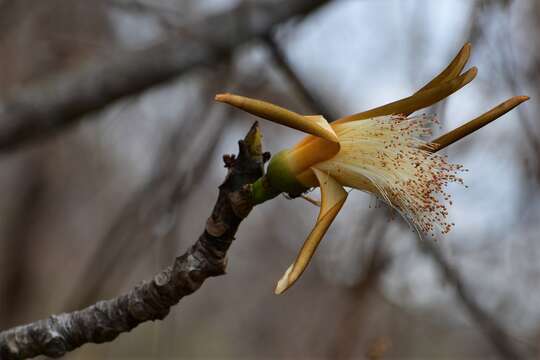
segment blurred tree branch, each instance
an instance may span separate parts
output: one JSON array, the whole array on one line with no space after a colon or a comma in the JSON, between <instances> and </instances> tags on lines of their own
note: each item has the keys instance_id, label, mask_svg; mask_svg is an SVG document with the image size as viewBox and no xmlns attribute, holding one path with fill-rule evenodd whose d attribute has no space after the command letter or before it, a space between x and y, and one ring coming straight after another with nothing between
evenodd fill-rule
<instances>
[{"instance_id":1,"label":"blurred tree branch","mask_svg":"<svg viewBox=\"0 0 540 360\"><path fill-rule=\"evenodd\" d=\"M190 70L195 66L215 64L221 60L236 47L254 38L268 33L274 26L295 16L306 14L324 4L327 0L281 0L272 2L242 3L232 9L186 26L192 36L181 38L176 34L153 46L88 63L85 67L59 74L31 86L15 89L5 98L0 100L0 151L10 151L21 145L44 137L74 123L87 113L98 110L118 99L135 94Z\"/></svg>"},{"instance_id":2,"label":"blurred tree branch","mask_svg":"<svg viewBox=\"0 0 540 360\"><path fill-rule=\"evenodd\" d=\"M264 36L264 41L272 55L275 63L284 74L296 91L300 94L302 98L311 110L323 116L330 121L338 118L326 107L326 105L322 102L316 96L307 86L297 73L297 72L290 63L285 52L275 38L274 34L268 34Z\"/></svg>"},{"instance_id":3,"label":"blurred tree branch","mask_svg":"<svg viewBox=\"0 0 540 360\"><path fill-rule=\"evenodd\" d=\"M438 246L433 242L417 239L417 244L422 251L432 258L447 281L455 288L458 299L472 318L483 332L496 350L501 359L524 359L522 355L514 345L512 341L502 326L497 320L481 307L472 294L471 289L466 286L459 271L448 261Z\"/></svg>"},{"instance_id":4,"label":"blurred tree branch","mask_svg":"<svg viewBox=\"0 0 540 360\"><path fill-rule=\"evenodd\" d=\"M180 5L182 6L167 6L163 4L155 3L149 3L144 1L134 0L125 1L123 0L109 0L109 4L119 9L133 13L147 15L151 14L157 18L161 26L168 31L173 31L178 28L179 22L185 20L186 16L190 11L190 2L185 2Z\"/></svg>"},{"instance_id":5,"label":"blurred tree branch","mask_svg":"<svg viewBox=\"0 0 540 360\"><path fill-rule=\"evenodd\" d=\"M96 297L103 295L103 289L114 280L118 269L124 269L126 265L130 268L139 256L151 243L162 240L173 232L177 223L177 217L184 199L189 193L194 182L203 175L209 165L208 159L214 152L227 121L218 121L225 116L227 109L212 106L204 99L201 104L193 107L190 114L185 114L183 121L172 133L157 157L159 162L155 172L141 190L135 193L113 221L106 235L101 239L79 277L87 285L83 288L76 286L67 301L65 309L76 309L94 302ZM210 99L215 90L222 87L227 78L224 74L229 68L227 67L211 73L210 79L218 78L223 80L209 82L200 95L205 99Z\"/></svg>"},{"instance_id":6,"label":"blurred tree branch","mask_svg":"<svg viewBox=\"0 0 540 360\"><path fill-rule=\"evenodd\" d=\"M518 83L519 73L517 64L514 55L516 51L515 46L512 42L500 42L505 46L500 46L497 50L498 56L493 59L495 66L499 67L499 72L514 94L522 92ZM518 116L520 127L526 143L530 146L530 150L536 155L540 154L540 140L537 132L533 125L534 121L526 110L521 107L516 108ZM497 8L509 14L511 2L510 0L505 0L491 1L483 0L477 3L472 14L476 18L480 18L484 15ZM471 30L471 38L475 37L479 41L484 40L487 36L483 28L477 24L481 23L478 20L473 22L474 25ZM504 34L504 39L511 38L511 31L506 27L501 27L501 30ZM539 164L534 164L539 168Z\"/></svg>"},{"instance_id":7,"label":"blurred tree branch","mask_svg":"<svg viewBox=\"0 0 540 360\"><path fill-rule=\"evenodd\" d=\"M373 213L363 225L358 225L353 236L358 239L362 236L362 241L367 241L371 239L371 245L363 259L363 270L362 275L358 282L353 286L343 290L343 296L349 299L348 306L345 306L338 321L337 331L334 340L328 350L328 358L347 359L355 357L355 351L358 347L358 341L361 336L361 332L364 328L362 324L364 324L362 317L369 309L366 305L370 293L376 287L379 280L388 268L391 262L391 258L389 253L384 248L386 236L389 228L381 215ZM359 253L357 258L362 258Z\"/></svg>"},{"instance_id":8,"label":"blurred tree branch","mask_svg":"<svg viewBox=\"0 0 540 360\"><path fill-rule=\"evenodd\" d=\"M16 316L24 305L24 298L28 296L27 291L32 279L28 269L31 265L30 254L33 245L31 231L38 218L39 211L43 204L43 194L47 185L43 173L43 169L35 158L25 159L26 169L22 175L21 187L18 196L18 202L9 214L10 219L8 228L3 237L4 245L1 255L2 270L2 279L0 295L2 298L0 304L0 327L15 326Z\"/></svg>"},{"instance_id":9,"label":"blurred tree branch","mask_svg":"<svg viewBox=\"0 0 540 360\"><path fill-rule=\"evenodd\" d=\"M172 265L158 274L151 280L138 285L127 293L111 300L101 301L83 310L51 316L47 319L0 332L0 359L20 359L43 355L58 357L79 347L86 343L100 343L112 341L120 334L129 331L143 322L165 318L173 305L177 304L183 297L196 291L208 277L218 276L225 273L227 261L226 255L240 223L249 213L251 209L250 191L246 188L263 174L262 136L256 122L244 139L239 142L239 156L225 156L224 160L229 173L219 189L218 199L204 231L198 240L184 255L177 257Z\"/></svg>"}]
</instances>

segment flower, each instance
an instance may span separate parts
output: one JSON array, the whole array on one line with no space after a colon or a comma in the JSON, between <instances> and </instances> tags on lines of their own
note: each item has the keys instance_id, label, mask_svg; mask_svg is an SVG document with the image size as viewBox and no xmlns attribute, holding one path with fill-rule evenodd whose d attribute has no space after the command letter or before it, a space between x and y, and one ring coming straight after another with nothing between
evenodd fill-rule
<instances>
[{"instance_id":1,"label":"flower","mask_svg":"<svg viewBox=\"0 0 540 360\"><path fill-rule=\"evenodd\" d=\"M252 185L253 203L259 204L282 193L297 197L314 187L321 187L320 212L314 228L304 243L296 259L278 282L275 292L281 294L296 282L308 265L319 243L344 204L348 194L344 187L354 188L374 194L396 210L418 230L423 233L448 232L452 226L447 220L448 208L451 203L451 196L444 189L451 182L463 183L458 174L464 170L461 165L448 162L447 158L436 152L494 120L528 99L524 96L514 97L462 126L430 142L420 139L430 134L430 125L436 121L431 115L410 116L413 112L431 105L447 97L473 80L478 71L474 67L461 74L470 54L471 45L466 43L447 68L417 92L411 96L371 110L345 117L331 123L319 115L304 116L275 105L266 102L232 94L218 94L215 100L232 105L255 115L309 134L291 149L281 151L271 159L266 174Z\"/></svg>"}]
</instances>

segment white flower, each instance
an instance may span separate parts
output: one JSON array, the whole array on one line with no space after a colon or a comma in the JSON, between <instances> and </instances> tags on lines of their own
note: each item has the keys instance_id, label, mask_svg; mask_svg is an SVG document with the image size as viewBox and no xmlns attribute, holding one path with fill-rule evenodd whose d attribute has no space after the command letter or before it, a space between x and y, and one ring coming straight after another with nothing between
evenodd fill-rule
<instances>
[{"instance_id":1,"label":"white flower","mask_svg":"<svg viewBox=\"0 0 540 360\"><path fill-rule=\"evenodd\" d=\"M431 105L447 97L473 80L478 71L474 67L461 74L470 54L471 46L466 44L448 66L441 73L412 96L329 123L321 116L304 116L266 102L232 94L221 94L216 96L216 100L227 103L266 119L310 134L293 147L276 154L270 162L266 174L252 185L252 194L254 206L283 193L298 197L313 187L321 187L320 212L316 223L293 264L289 267L276 287L276 293L283 293L300 277L311 259L319 243L344 204L348 194L343 187L350 187L375 194L409 220L419 232L432 233L438 230L446 234L454 224L447 223L448 207L451 203L451 196L444 190L450 182L463 183L458 173L463 171L461 165L450 163L436 152L486 125L528 99L524 96L513 97L468 123L430 142L421 139L429 134L434 118L429 116L408 116L413 112Z\"/></svg>"}]
</instances>

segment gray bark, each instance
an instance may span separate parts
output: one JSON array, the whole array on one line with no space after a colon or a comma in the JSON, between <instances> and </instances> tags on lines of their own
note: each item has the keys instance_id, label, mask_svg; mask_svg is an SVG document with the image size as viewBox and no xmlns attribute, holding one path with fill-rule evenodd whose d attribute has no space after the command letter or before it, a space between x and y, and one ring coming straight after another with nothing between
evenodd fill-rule
<instances>
[{"instance_id":1,"label":"gray bark","mask_svg":"<svg viewBox=\"0 0 540 360\"><path fill-rule=\"evenodd\" d=\"M113 299L99 302L82 310L53 316L33 323L13 328L0 333L0 359L23 359L43 355L58 357L86 343L100 343L112 341L120 334L129 331L143 322L162 319L166 317L171 307L179 302L181 298L196 291L207 278L224 274L227 261L226 255L240 223L248 214L252 207L249 186L263 174L263 158L260 131L256 123L243 140L239 142L239 157L227 156L223 157L229 172L224 182L220 187L217 201L204 231L195 244L183 255L177 258L172 265L155 276L152 280L143 282L125 294Z\"/></svg>"}]
</instances>

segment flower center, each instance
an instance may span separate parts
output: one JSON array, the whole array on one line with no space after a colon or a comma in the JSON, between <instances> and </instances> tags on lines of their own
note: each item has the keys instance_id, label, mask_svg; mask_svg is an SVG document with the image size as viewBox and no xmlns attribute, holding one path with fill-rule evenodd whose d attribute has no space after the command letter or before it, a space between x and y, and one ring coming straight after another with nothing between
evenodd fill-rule
<instances>
[{"instance_id":1,"label":"flower center","mask_svg":"<svg viewBox=\"0 0 540 360\"><path fill-rule=\"evenodd\" d=\"M344 185L377 194L387 203L412 222L413 226L422 232L434 234L436 230L446 233L454 226L447 221L448 213L448 206L452 204L451 195L446 192L447 185L452 182L463 184L463 180L458 175L463 169L462 165L449 163L445 156L431 152L432 145L419 138L431 134L430 126L437 122L433 116L422 115L407 118L400 116L385 116L335 125L334 129L340 140L341 151L331 159L317 164L318 169L328 172Z\"/></svg>"}]
</instances>

